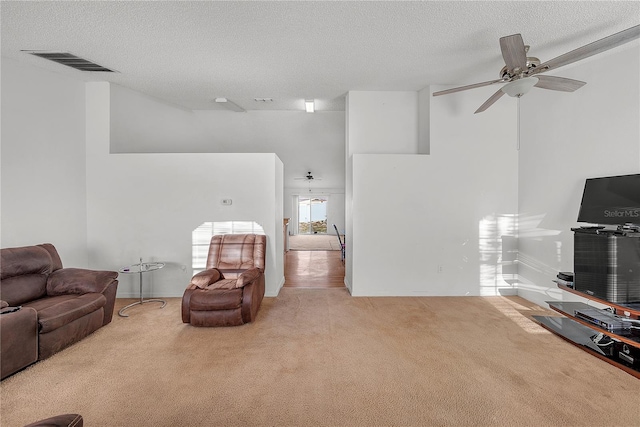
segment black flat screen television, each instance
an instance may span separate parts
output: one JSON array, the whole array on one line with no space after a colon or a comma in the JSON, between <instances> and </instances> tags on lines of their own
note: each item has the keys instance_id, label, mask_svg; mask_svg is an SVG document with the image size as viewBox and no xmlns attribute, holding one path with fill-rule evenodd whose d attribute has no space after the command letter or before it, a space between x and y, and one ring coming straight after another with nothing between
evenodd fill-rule
<instances>
[{"instance_id":1,"label":"black flat screen television","mask_svg":"<svg viewBox=\"0 0 640 427\"><path fill-rule=\"evenodd\" d=\"M595 224L609 225L640 224L640 174L627 175L586 179L582 200L577 221Z\"/></svg>"}]
</instances>

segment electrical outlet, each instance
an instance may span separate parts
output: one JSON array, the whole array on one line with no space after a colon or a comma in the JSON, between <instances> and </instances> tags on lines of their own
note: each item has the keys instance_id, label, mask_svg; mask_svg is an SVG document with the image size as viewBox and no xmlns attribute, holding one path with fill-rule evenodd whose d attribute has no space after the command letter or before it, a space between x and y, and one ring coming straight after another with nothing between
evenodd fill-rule
<instances>
[{"instance_id":1,"label":"electrical outlet","mask_svg":"<svg viewBox=\"0 0 640 427\"><path fill-rule=\"evenodd\" d=\"M443 265L439 264L438 264L437 268L437 272L439 273L443 273Z\"/></svg>"},{"instance_id":2,"label":"electrical outlet","mask_svg":"<svg viewBox=\"0 0 640 427\"><path fill-rule=\"evenodd\" d=\"M232 199L222 199L221 202L222 205L232 205Z\"/></svg>"}]
</instances>

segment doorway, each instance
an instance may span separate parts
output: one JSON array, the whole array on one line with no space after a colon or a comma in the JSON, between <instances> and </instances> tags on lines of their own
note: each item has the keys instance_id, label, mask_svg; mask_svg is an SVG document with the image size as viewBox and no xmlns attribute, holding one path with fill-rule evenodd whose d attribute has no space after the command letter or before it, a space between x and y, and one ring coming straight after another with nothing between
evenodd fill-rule
<instances>
[{"instance_id":1,"label":"doorway","mask_svg":"<svg viewBox=\"0 0 640 427\"><path fill-rule=\"evenodd\" d=\"M293 216L297 215L297 218L293 218L294 234L289 237L289 246L285 253L285 287L310 288L327 288L344 287L345 269L340 257L341 255L339 242L333 231L333 226L328 222L332 215L328 211L329 195L300 194L293 197Z\"/></svg>"}]
</instances>

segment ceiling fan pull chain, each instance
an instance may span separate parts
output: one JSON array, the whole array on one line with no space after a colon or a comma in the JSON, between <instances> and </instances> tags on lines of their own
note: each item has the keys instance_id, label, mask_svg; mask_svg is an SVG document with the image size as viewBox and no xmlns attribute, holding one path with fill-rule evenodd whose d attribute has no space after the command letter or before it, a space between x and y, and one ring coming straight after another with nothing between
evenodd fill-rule
<instances>
[{"instance_id":1,"label":"ceiling fan pull chain","mask_svg":"<svg viewBox=\"0 0 640 427\"><path fill-rule=\"evenodd\" d=\"M516 148L518 152L520 149L520 103L521 97L517 97L517 144Z\"/></svg>"}]
</instances>

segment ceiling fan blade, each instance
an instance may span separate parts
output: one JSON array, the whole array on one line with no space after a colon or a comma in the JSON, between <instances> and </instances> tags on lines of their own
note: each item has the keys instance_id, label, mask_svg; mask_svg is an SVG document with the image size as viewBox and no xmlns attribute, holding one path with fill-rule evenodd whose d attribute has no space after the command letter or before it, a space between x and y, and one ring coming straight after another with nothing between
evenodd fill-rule
<instances>
[{"instance_id":1,"label":"ceiling fan blade","mask_svg":"<svg viewBox=\"0 0 640 427\"><path fill-rule=\"evenodd\" d=\"M474 114L476 114L484 111L490 107L492 105L499 99L504 95L504 92L500 89L497 91L474 112Z\"/></svg>"},{"instance_id":2,"label":"ceiling fan blade","mask_svg":"<svg viewBox=\"0 0 640 427\"><path fill-rule=\"evenodd\" d=\"M566 53L541 64L533 70L532 74L536 74L542 72L558 68L586 58L616 47L640 37L640 25L638 25L622 31L586 45Z\"/></svg>"},{"instance_id":3,"label":"ceiling fan blade","mask_svg":"<svg viewBox=\"0 0 640 427\"><path fill-rule=\"evenodd\" d=\"M516 74L520 71L523 71L527 69L526 64L527 64L526 49L521 34L515 34L509 36L501 37L499 41L502 55L508 70L513 73L514 69Z\"/></svg>"},{"instance_id":4,"label":"ceiling fan blade","mask_svg":"<svg viewBox=\"0 0 640 427\"><path fill-rule=\"evenodd\" d=\"M535 87L552 90L568 92L572 92L578 89L586 84L586 82L561 77L551 76L543 76L537 75L538 81L535 85Z\"/></svg>"},{"instance_id":5,"label":"ceiling fan blade","mask_svg":"<svg viewBox=\"0 0 640 427\"><path fill-rule=\"evenodd\" d=\"M457 92L475 88L486 86L497 83L504 82L504 79L500 79L498 80L488 81L480 83L473 84L459 87L445 90L436 92L433 93L433 96L438 96Z\"/></svg>"}]
</instances>

